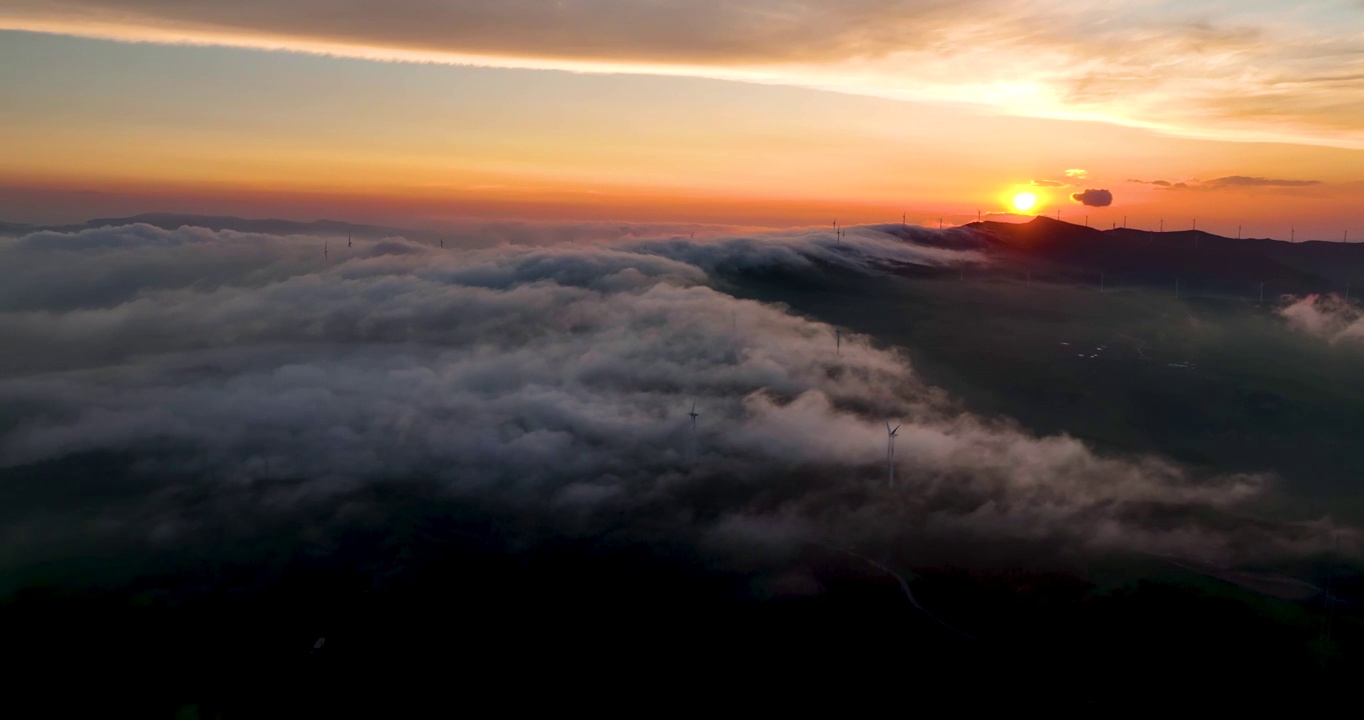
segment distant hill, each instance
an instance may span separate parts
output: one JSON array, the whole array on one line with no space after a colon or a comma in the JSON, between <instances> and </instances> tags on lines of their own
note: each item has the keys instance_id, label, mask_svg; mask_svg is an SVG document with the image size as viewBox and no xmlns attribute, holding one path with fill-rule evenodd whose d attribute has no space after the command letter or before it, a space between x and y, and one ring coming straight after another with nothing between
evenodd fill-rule
<instances>
[{"instance_id":1,"label":"distant hill","mask_svg":"<svg viewBox=\"0 0 1364 720\"><path fill-rule=\"evenodd\" d=\"M1097 284L1101 272L1111 284L1172 285L1176 278L1197 291L1246 295L1265 282L1268 294L1342 291L1348 282L1364 289L1364 243L1290 242L1267 239L1233 239L1201 231L1152 232L1125 228L1101 230L1040 216L1026 223L978 222L962 226L971 232L969 238L943 236L941 245L959 247L965 244L1032 270ZM0 222L0 236L17 236L37 231L75 232L103 227L142 223L170 230L186 226L251 233L345 236L349 231L356 239L374 240L398 235L422 242L437 242L439 232L320 219L310 222L169 213L148 213L126 217L93 219L80 224L53 226ZM900 226L892 224L873 228L915 242L933 244L933 239L902 231Z\"/></svg>"},{"instance_id":2,"label":"distant hill","mask_svg":"<svg viewBox=\"0 0 1364 720\"><path fill-rule=\"evenodd\" d=\"M37 226L29 224L0 221L0 238L5 236L14 237L26 234L33 231Z\"/></svg>"},{"instance_id":3,"label":"distant hill","mask_svg":"<svg viewBox=\"0 0 1364 720\"><path fill-rule=\"evenodd\" d=\"M1141 284L1169 284L1181 278L1186 286L1208 291L1243 294L1263 283L1274 292L1300 294L1338 289L1353 278L1364 284L1364 244L1294 243L1265 239L1233 239L1201 231L1152 232L1124 228L1100 230L1040 216L1026 223L978 222L964 226L992 240L993 252L1054 272L1105 273L1110 281Z\"/></svg>"},{"instance_id":4,"label":"distant hill","mask_svg":"<svg viewBox=\"0 0 1364 720\"><path fill-rule=\"evenodd\" d=\"M0 223L0 234L20 235L38 231L73 232L104 227L142 223L169 230L173 230L183 226L192 226L218 230L279 235L303 234L344 236L349 230L355 239L378 239L399 235L418 241L433 241L439 236L433 232L402 228L349 223L341 221L322 219L306 222L277 219L249 219L230 216L216 216L170 213L147 213L127 217L91 219L83 223L69 225L39 226L24 224Z\"/></svg>"}]
</instances>

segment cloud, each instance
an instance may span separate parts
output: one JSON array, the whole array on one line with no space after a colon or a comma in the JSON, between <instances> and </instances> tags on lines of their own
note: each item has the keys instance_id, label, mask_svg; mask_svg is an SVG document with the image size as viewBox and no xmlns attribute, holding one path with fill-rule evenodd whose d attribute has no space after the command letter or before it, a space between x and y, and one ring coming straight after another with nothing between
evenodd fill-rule
<instances>
[{"instance_id":1,"label":"cloud","mask_svg":"<svg viewBox=\"0 0 1364 720\"><path fill-rule=\"evenodd\" d=\"M1245 188L1290 188L1309 187L1323 184L1317 180L1276 179L1270 178L1242 176L1227 176L1206 181L1174 182L1163 180L1145 181L1132 178L1129 182L1147 184L1173 190L1189 190L1212 191Z\"/></svg>"},{"instance_id":2,"label":"cloud","mask_svg":"<svg viewBox=\"0 0 1364 720\"><path fill-rule=\"evenodd\" d=\"M840 247L823 231L689 241L674 239L445 251L398 237L358 243L323 264L319 237L285 237L133 225L68 233L37 233L0 244L0 335L25 352L8 354L0 373L0 470L9 492L55 493L104 505L0 515L1 566L58 559L97 548L121 548L132 555L279 527L332 527L370 516L386 489L422 483L440 503L473 503L518 517L537 532L582 536L627 532L701 549L726 563L799 552L803 541L829 536L850 543L924 543L926 554L964 538L1058 546L1068 552L1207 550L1215 539L1229 553L1301 552L1326 543L1326 529L1298 539L1258 526L1229 531L1200 521L1206 510L1232 510L1269 492L1272 478L1252 474L1207 478L1159 458L1108 456L1066 436L1037 437L1007 421L973 416L916 375L903 355L848 332L836 351L830 326L720 291L726 274L852 272L875 276L896 263L966 262L974 253L918 244L915 237L948 245L971 231L852 228ZM77 470L42 484L24 468L79 466L91 457L118 458L122 481L93 491ZM884 487L884 419L900 421L898 489ZM700 417L693 435L686 412L694 401Z\"/></svg>"},{"instance_id":3,"label":"cloud","mask_svg":"<svg viewBox=\"0 0 1364 720\"><path fill-rule=\"evenodd\" d=\"M1087 171L1082 169L1069 169L1065 171L1065 176L1069 178L1084 179L1088 177Z\"/></svg>"},{"instance_id":4,"label":"cloud","mask_svg":"<svg viewBox=\"0 0 1364 720\"><path fill-rule=\"evenodd\" d=\"M1048 180L1043 180L1033 179L1031 185L1039 187L1065 187L1069 184L1063 182Z\"/></svg>"},{"instance_id":5,"label":"cloud","mask_svg":"<svg viewBox=\"0 0 1364 720\"><path fill-rule=\"evenodd\" d=\"M1259 177L1235 176L1229 176L1207 181L1206 186L1214 188L1237 187L1303 187L1321 184L1318 180L1304 180L1274 179Z\"/></svg>"},{"instance_id":6,"label":"cloud","mask_svg":"<svg viewBox=\"0 0 1364 720\"><path fill-rule=\"evenodd\" d=\"M1339 296L1310 295L1303 298L1295 299L1277 311L1288 323L1291 328L1299 332L1326 340L1332 344L1364 341L1364 315L1356 305L1345 301Z\"/></svg>"},{"instance_id":7,"label":"cloud","mask_svg":"<svg viewBox=\"0 0 1364 720\"><path fill-rule=\"evenodd\" d=\"M1109 190L1103 189L1087 189L1080 193L1076 193L1071 195L1072 200L1087 206L1100 207L1105 207L1111 205L1113 201L1113 195Z\"/></svg>"},{"instance_id":8,"label":"cloud","mask_svg":"<svg viewBox=\"0 0 1364 720\"><path fill-rule=\"evenodd\" d=\"M1016 115L1103 120L1187 136L1245 140L1276 140L1364 148L1364 133L1358 126L1364 60L1352 53L1361 19L1309 13L1286 19L1227 4L1196 3L1171 11L1140 6L1088 7L1051 0L1041 2L908 0L756 0L752 2L587 0L547 5L539 0L402 0L340 12L323 0L298 0L292 3L134 0L0 0L0 27L142 41L209 43L385 59L587 71L686 75L825 88L900 99L984 103Z\"/></svg>"}]
</instances>

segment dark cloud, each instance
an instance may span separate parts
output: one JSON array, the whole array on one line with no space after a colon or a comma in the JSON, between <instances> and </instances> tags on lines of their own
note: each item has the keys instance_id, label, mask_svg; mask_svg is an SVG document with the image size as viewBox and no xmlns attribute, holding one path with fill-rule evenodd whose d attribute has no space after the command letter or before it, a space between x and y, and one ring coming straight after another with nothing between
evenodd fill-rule
<instances>
[{"instance_id":1,"label":"dark cloud","mask_svg":"<svg viewBox=\"0 0 1364 720\"><path fill-rule=\"evenodd\" d=\"M1072 200L1087 206L1100 207L1105 207L1111 205L1113 201L1113 195L1109 190L1103 189L1087 189L1080 193L1076 193L1071 195Z\"/></svg>"},{"instance_id":2,"label":"dark cloud","mask_svg":"<svg viewBox=\"0 0 1364 720\"><path fill-rule=\"evenodd\" d=\"M109 453L128 458L132 499L100 514L16 513L0 516L6 564L43 562L98 545L162 547L208 537L205 515L282 523L306 509L417 477L447 498L487 498L557 532L593 534L624 525L691 545L730 562L796 551L804 540L827 535L851 542L886 542L913 529L919 538L967 537L1057 543L1076 552L1138 549L1161 552L1227 546L1227 531L1187 520L1151 522L1151 507L1232 509L1263 496L1272 480L1256 474L1204 479L1165 459L1106 456L1067 436L1037 437L1010 423L967 414L914 373L904 356L846 332L836 353L832 328L767 304L736 299L712 285L721 272L780 268L807 273L831 265L873 275L889 263L979 262L974 253L916 243L917 236L944 244L962 230L901 229L902 237L855 227L838 247L826 231L692 241L677 239L444 251L400 238L360 242L321 258L322 239L129 226L0 240L0 335L24 353L8 353L0 372L0 473ZM897 489L884 487L885 419L901 422ZM1305 538L1256 537L1253 552L1298 551L1325 543L1324 529ZM272 476L299 479L287 489L267 490ZM701 416L693 436L686 413L694 401Z\"/></svg>"},{"instance_id":3,"label":"dark cloud","mask_svg":"<svg viewBox=\"0 0 1364 720\"><path fill-rule=\"evenodd\" d=\"M665 0L643 3L632 0L579 0L547 4L541 0L399 0L381 3L361 2L343 13L321 0L299 0L287 7L256 1L228 3L204 0L168 3L157 0L69 0L56 6L31 0L7 0L5 10L15 17L102 18L153 27L265 35L278 38L396 48L405 50L484 54L492 56L659 62L730 63L882 56L889 52L928 43L926 32L936 25L964 20L998 2L994 0L912 0L908 3L887 3L882 0L848 0L835 4L817 0L760 0L739 4L717 0Z\"/></svg>"}]
</instances>

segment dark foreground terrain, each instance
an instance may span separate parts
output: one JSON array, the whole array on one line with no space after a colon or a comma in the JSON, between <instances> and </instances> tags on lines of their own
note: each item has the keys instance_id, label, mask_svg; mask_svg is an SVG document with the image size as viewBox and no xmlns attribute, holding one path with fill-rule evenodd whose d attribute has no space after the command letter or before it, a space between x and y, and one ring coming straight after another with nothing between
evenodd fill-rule
<instances>
[{"instance_id":1,"label":"dark foreground terrain","mask_svg":"<svg viewBox=\"0 0 1364 720\"><path fill-rule=\"evenodd\" d=\"M1274 598L1163 559L1111 559L1078 569L1044 561L1039 567L920 567L815 543L780 568L776 584L755 585L755 574L715 569L684 548L661 546L628 536L521 544L516 536L466 514L412 498L382 532L355 529L320 544L294 536L212 551L201 548L140 559L150 570L129 584L75 588L30 581L0 606L0 625L10 657L24 659L11 677L79 677L114 689L96 694L36 695L50 712L70 717L128 707L140 717L320 717L426 709L444 716L489 702L507 710L568 708L635 712L659 704L669 708L800 707L818 702L845 708L924 707L963 712L1029 710L1067 717L1135 717L1161 711L1307 711L1348 699L1364 666L1364 577L1328 557L1319 568L1330 591L1295 600Z\"/></svg>"}]
</instances>

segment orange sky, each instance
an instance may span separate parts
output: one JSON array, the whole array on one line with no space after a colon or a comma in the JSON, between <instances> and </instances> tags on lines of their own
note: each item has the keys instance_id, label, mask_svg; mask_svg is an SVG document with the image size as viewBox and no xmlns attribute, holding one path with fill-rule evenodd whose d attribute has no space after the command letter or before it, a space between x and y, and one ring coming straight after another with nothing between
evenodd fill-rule
<instances>
[{"instance_id":1,"label":"orange sky","mask_svg":"<svg viewBox=\"0 0 1364 720\"><path fill-rule=\"evenodd\" d=\"M1007 209L1010 196L1030 188L1040 195L1037 212L1106 227L1127 217L1129 226L1183 228L1199 217L1201 229L1250 235L1335 237L1347 229L1364 239L1364 134L1341 110L1357 100L1339 80L1326 95L1304 77L1295 112L1252 113L1240 96L1192 97L1197 79L1163 62L1149 87L1126 81L1128 99L1107 101L1094 83L1112 82L1124 59L1078 36L1050 38L1024 61L1000 53L1038 39L980 27L946 10L927 28L977 43L894 80L899 63L925 50L922 42L868 35L833 5L805 1L843 39L819 40L799 22L776 28L807 45L787 49L768 36L741 43L715 27L686 28L696 42L677 48L634 44L627 27L592 38L586 49L559 38L553 25L508 30L521 0L501 5L484 33L437 47L407 25L369 30L337 23L309 36L282 15L221 16L192 3L172 18L160 3L68 2L60 12L43 3L0 0L0 25L46 32L0 32L0 93L11 100L0 112L0 220L46 223L157 210L432 224L457 216L645 220L780 225L899 220L960 222ZM1248 92L1289 85L1291 74L1322 70L1284 59L1277 84L1260 80L1273 56L1246 26L1258 17L1252 2L1220 32L1171 25L1168 36L1140 36L1208 73L1237 74ZM1070 200L1071 193L1103 188L1115 196L1112 207L1086 207ZM980 69L988 56L1018 65L1013 79ZM702 22L739 12L704 1L694 7ZM1341 20L1323 12L1299 23L1305 43L1319 24ZM1086 73L1039 64L1037 55L1087 67ZM529 53L521 33L534 31L546 53ZM632 16L638 33L654 32L652 17ZM943 90L955 72L970 91ZM418 18L427 4L393 6ZM492 68L454 64L476 56ZM79 35L156 41L132 44ZM585 0L586 14L611 2ZM375 61L376 56L428 62Z\"/></svg>"}]
</instances>

